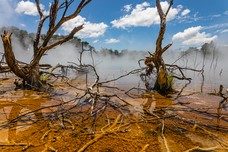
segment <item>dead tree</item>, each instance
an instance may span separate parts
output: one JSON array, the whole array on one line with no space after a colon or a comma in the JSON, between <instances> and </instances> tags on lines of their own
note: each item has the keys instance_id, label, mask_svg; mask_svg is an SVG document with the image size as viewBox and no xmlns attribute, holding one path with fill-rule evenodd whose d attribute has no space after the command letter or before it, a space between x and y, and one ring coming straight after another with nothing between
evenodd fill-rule
<instances>
[{"instance_id":1,"label":"dead tree","mask_svg":"<svg viewBox=\"0 0 228 152\"><path fill-rule=\"evenodd\" d=\"M153 89L162 92L166 92L171 90L172 89L170 84L169 83L169 75L166 69L166 66L163 60L162 56L165 51L173 44L171 43L169 44L164 47L162 47L162 43L164 36L166 28L166 18L173 4L173 0L170 0L168 9L167 10L164 14L164 12L161 6L160 1L161 0L156 0L156 4L158 13L160 17L160 29L159 34L157 38L156 45L156 49L154 53L153 54L149 52L150 56L146 57L145 61L146 69L146 75L148 76L155 71L156 71L157 76L155 84Z\"/></svg>"},{"instance_id":2,"label":"dead tree","mask_svg":"<svg viewBox=\"0 0 228 152\"><path fill-rule=\"evenodd\" d=\"M40 6L40 0L35 0L37 8L40 18L39 23L37 29L36 36L33 44L34 56L32 60L28 65L24 66L20 66L14 55L13 49L11 41L11 34L5 31L3 35L1 35L4 47L6 61L12 72L17 76L23 80L23 84L31 87L34 89L42 89L46 88L45 83L40 80L41 73L39 70L39 64L40 60L45 53L49 50L68 41L73 38L75 34L83 28L83 25L76 27L67 35L63 38L55 42L51 43L50 41L53 36L60 27L66 22L77 17L83 8L93 0L81 0L80 2L76 2L73 0L64 0L64 2L60 2L59 0L54 0L51 6L49 11L49 15L45 16ZM42 41L41 38L41 34L45 23L48 23L49 25L46 35ZM72 14L68 14L68 10L74 3L78 4Z\"/></svg>"}]
</instances>

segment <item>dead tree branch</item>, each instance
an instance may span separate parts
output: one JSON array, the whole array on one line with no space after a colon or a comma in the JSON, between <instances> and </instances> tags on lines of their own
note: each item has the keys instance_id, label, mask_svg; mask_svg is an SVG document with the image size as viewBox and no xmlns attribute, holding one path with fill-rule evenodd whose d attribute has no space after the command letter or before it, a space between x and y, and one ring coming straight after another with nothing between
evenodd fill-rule
<instances>
[{"instance_id":1,"label":"dead tree branch","mask_svg":"<svg viewBox=\"0 0 228 152\"><path fill-rule=\"evenodd\" d=\"M95 135L95 137L84 145L84 146L80 148L77 152L84 152L88 147L96 142L100 139L104 137L106 135L111 134L117 132L119 127L117 127L118 123L120 120L122 116L123 115L118 115L113 124L109 126L106 130L102 131L102 133L100 134Z\"/></svg>"},{"instance_id":2,"label":"dead tree branch","mask_svg":"<svg viewBox=\"0 0 228 152\"><path fill-rule=\"evenodd\" d=\"M33 46L34 55L32 61L27 65L23 67L20 67L14 55L13 48L11 41L11 35L6 32L1 36L3 42L6 60L7 64L15 75L23 79L23 86L31 86L32 89L41 90L43 91L48 89L47 85L41 82L39 78L41 74L39 70L39 64L40 60L47 51L51 49L68 41L73 38L75 34L83 28L83 25L73 28L70 33L61 39L54 42L50 41L53 36L60 27L65 23L73 19L78 16L78 15L86 5L90 3L93 0L82 0L79 2L77 7L74 7L74 11L68 15L66 14L71 6L73 8L74 1L77 5L77 2L73 0L65 0L60 4L59 0L53 0L48 15L45 14L41 7L40 0L35 0L37 9L39 14L40 18L37 29ZM45 36L41 34L45 24L48 20L49 27ZM64 12L59 10L64 9Z\"/></svg>"},{"instance_id":3,"label":"dead tree branch","mask_svg":"<svg viewBox=\"0 0 228 152\"><path fill-rule=\"evenodd\" d=\"M148 76L152 74L154 70L155 67L156 71L156 81L154 85L153 89L158 91L162 93L168 92L172 90L172 86L170 86L168 78L169 76L168 72L167 72L165 64L162 57L163 53L170 47L171 47L172 43L171 43L167 45L163 48L162 45L162 43L166 29L166 18L173 4L173 0L170 0L169 6L166 12L164 13L160 3L160 0L156 0L156 5L157 9L160 19L160 28L158 36L156 42L156 49L153 54L151 53L149 53L149 57L148 55L145 60L146 70L146 76ZM148 86L148 82L145 83L147 89L153 88Z\"/></svg>"}]
</instances>

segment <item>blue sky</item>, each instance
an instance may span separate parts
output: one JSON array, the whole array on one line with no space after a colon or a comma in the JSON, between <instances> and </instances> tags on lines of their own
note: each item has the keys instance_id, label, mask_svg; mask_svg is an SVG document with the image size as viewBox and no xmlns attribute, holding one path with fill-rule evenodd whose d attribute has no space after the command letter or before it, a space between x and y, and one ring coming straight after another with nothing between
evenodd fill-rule
<instances>
[{"instance_id":1,"label":"blue sky","mask_svg":"<svg viewBox=\"0 0 228 152\"><path fill-rule=\"evenodd\" d=\"M154 49L155 43L159 29L159 19L155 5L155 0L146 1L136 0L92 0L92 2L83 9L80 15L73 20L63 25L57 34L66 34L74 27L81 24L85 24L84 29L77 34L78 37L89 42L98 49L103 47L104 48L137 50L150 51ZM212 40L217 42L221 45L228 45L228 0L174 0L174 4L168 16L167 29L164 40L164 45L173 42L173 45L171 49L187 48L192 46L196 47L200 46L204 43L212 41ZM35 0L0 0L0 17L1 19L0 26L6 26L13 25L31 32L35 32L39 18L35 5L34 6ZM49 5L52 0L40 0L44 13L48 13ZM168 1L161 1L164 9L168 7ZM68 11L72 11L74 7L73 7ZM46 30L49 27L45 27Z\"/></svg>"}]
</instances>

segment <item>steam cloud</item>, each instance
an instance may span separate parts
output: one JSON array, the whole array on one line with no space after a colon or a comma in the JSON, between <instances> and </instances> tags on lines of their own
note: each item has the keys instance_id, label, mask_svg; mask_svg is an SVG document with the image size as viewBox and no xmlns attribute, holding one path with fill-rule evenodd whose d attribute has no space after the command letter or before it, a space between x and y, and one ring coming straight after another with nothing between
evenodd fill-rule
<instances>
[{"instance_id":1,"label":"steam cloud","mask_svg":"<svg viewBox=\"0 0 228 152\"><path fill-rule=\"evenodd\" d=\"M145 52L129 52L122 56L103 55L100 53L93 55L94 59L95 66L102 80L111 79L126 73L134 69L139 68L138 61L139 59L143 59L147 53ZM226 87L228 87L228 68L225 67L228 65L228 53L227 51L228 47L222 46L216 46L218 51L211 55L205 57L204 66L205 84L209 84L216 87L222 84ZM81 52L81 46L77 47L71 43L66 43L48 51L46 55L41 59L41 63L47 63L53 65L60 64L65 65L69 65L69 62L73 62L78 63L79 55L80 50ZM175 63L176 64L183 67L189 67L199 69L201 69L203 65L203 57L201 53L196 51L182 57L177 61L176 61L181 55L180 51L168 50L164 55L164 59L166 63L171 64ZM13 35L12 40L13 47L15 54L16 58L21 61L28 63L31 61L33 54L32 48L32 44L28 45L29 46L26 50L22 45L20 39ZM136 84L140 81L139 76L131 76L121 80L121 82L128 83L132 83ZM187 77L191 77L198 84L202 79L201 74L190 72L185 73ZM87 52L83 57L83 62L85 63L92 64L91 56ZM3 47L1 43L0 47L0 51L3 52ZM28 40L25 39L26 43L32 42L28 39Z\"/></svg>"}]
</instances>

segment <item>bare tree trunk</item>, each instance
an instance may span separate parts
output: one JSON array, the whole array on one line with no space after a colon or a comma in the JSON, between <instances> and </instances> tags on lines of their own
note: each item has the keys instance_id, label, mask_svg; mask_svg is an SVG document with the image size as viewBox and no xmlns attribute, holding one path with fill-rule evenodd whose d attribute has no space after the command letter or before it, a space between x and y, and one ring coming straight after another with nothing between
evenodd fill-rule
<instances>
[{"instance_id":1,"label":"bare tree trunk","mask_svg":"<svg viewBox=\"0 0 228 152\"><path fill-rule=\"evenodd\" d=\"M55 32L66 22L78 16L78 15L84 7L92 1L93 0L81 0L77 7L74 6L75 10L72 14L67 14L69 7L75 2L72 0L65 0L61 4L59 0L53 0L53 2L50 8L50 14L46 16L44 14L42 11L40 2L39 0L35 0L37 8L38 11L40 16L40 20L37 29L36 37L34 41L33 47L34 51L34 57L30 64L26 66L20 67L14 55L11 42L11 33L10 35L6 32L5 31L3 35L1 35L4 47L6 61L11 71L17 76L22 79L23 79L23 85L27 84L27 86L29 86L38 90L43 90L43 88L46 88L46 83L41 81L40 78L41 74L39 70L39 64L40 60L45 52L55 47L68 41L74 37L75 33L76 33L83 28L83 25L76 27L67 35L63 38L55 42L51 43L50 42L51 39ZM41 40L41 32L43 28L45 21L48 21L49 18L49 28L44 39L42 43L41 44L40 38ZM58 15L60 16L59 20L56 20L57 16Z\"/></svg>"},{"instance_id":2,"label":"bare tree trunk","mask_svg":"<svg viewBox=\"0 0 228 152\"><path fill-rule=\"evenodd\" d=\"M32 68L32 69L28 66L21 67L18 63L14 55L13 48L12 50L11 35L13 34L9 34L6 32L3 33L5 34L1 36L2 38L3 43L4 47L6 61L11 71L17 76L23 80L25 86L25 83L29 85L31 87L36 88L34 89L39 88L43 86L42 83L39 78L40 77L39 68L39 67Z\"/></svg>"},{"instance_id":3,"label":"bare tree trunk","mask_svg":"<svg viewBox=\"0 0 228 152\"><path fill-rule=\"evenodd\" d=\"M160 29L159 34L157 38L156 44L156 48L155 52L148 57L146 58L145 63L147 67L147 69L146 74L149 75L152 73L154 68L156 69L157 77L154 87L155 90L162 92L166 92L171 90L172 89L168 81L168 72L167 72L165 64L162 57L163 53L173 44L171 43L169 44L163 48L162 45L162 43L164 36L166 28L166 18L170 9L171 8L173 4L173 0L170 0L169 6L167 11L166 12L165 14L163 11L160 2L160 0L156 0L156 4L159 16L160 16Z\"/></svg>"},{"instance_id":4,"label":"bare tree trunk","mask_svg":"<svg viewBox=\"0 0 228 152\"><path fill-rule=\"evenodd\" d=\"M15 58L12 48L11 39L11 35L13 34L9 34L6 32L5 31L3 35L1 35L3 43L5 53L4 53L6 60L7 63L11 71L12 70L18 77L22 78L26 77L26 72L22 70L21 69L18 64Z\"/></svg>"}]
</instances>

